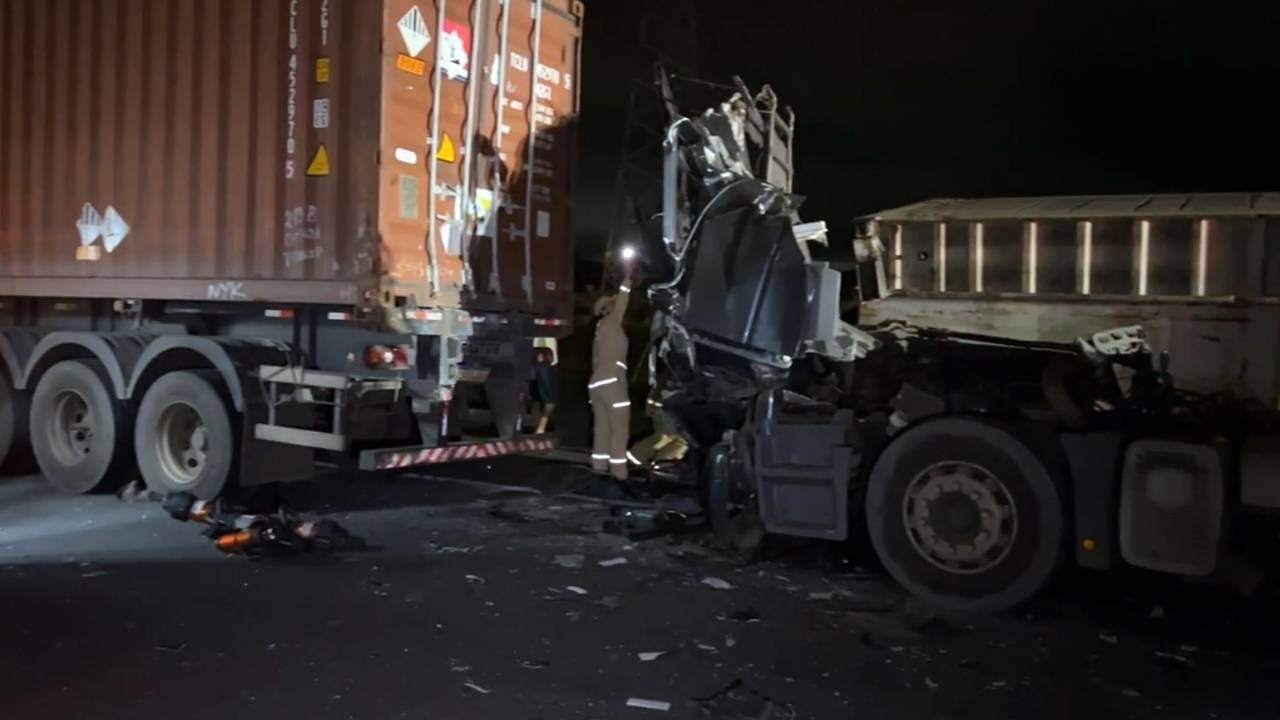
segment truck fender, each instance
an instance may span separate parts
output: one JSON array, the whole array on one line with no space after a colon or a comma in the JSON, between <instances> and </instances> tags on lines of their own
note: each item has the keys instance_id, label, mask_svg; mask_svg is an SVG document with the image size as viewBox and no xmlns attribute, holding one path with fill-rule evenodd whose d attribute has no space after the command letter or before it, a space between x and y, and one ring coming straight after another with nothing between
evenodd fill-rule
<instances>
[{"instance_id":1,"label":"truck fender","mask_svg":"<svg viewBox=\"0 0 1280 720\"><path fill-rule=\"evenodd\" d=\"M168 372L202 368L211 368L217 371L223 380L236 411L243 413L256 386L246 386L243 377L263 364L287 364L287 348L270 345L250 345L233 340L220 341L204 337L181 335L159 337L147 346L138 360L127 385L127 397L133 397L145 391L155 379Z\"/></svg>"},{"instance_id":2,"label":"truck fender","mask_svg":"<svg viewBox=\"0 0 1280 720\"><path fill-rule=\"evenodd\" d=\"M20 388L18 383L22 383L27 362L41 337L41 333L27 328L6 328L0 332L0 369L14 386Z\"/></svg>"},{"instance_id":3,"label":"truck fender","mask_svg":"<svg viewBox=\"0 0 1280 720\"><path fill-rule=\"evenodd\" d=\"M96 333L65 331L56 331L46 335L37 342L30 355L21 378L15 381L16 389L25 390L37 383L44 372L55 363L70 359L94 358L101 362L111 382L111 389L116 397L123 400L129 398L126 378L131 374L151 336L128 333Z\"/></svg>"}]
</instances>

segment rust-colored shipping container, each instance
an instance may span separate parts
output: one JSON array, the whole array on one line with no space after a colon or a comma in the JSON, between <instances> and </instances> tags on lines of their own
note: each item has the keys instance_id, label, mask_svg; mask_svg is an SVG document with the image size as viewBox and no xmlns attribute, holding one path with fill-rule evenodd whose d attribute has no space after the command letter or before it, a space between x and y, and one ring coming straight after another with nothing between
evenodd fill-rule
<instances>
[{"instance_id":1,"label":"rust-colored shipping container","mask_svg":"<svg viewBox=\"0 0 1280 720\"><path fill-rule=\"evenodd\" d=\"M572 289L571 197L582 9L575 0L62 0L0 0L0 296L163 299L336 304L379 308L436 307L569 315Z\"/></svg>"}]
</instances>

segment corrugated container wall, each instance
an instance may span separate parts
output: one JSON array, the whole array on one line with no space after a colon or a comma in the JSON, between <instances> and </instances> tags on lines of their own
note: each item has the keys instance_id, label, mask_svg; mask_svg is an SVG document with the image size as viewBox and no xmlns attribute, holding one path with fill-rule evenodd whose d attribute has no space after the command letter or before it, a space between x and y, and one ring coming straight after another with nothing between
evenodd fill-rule
<instances>
[{"instance_id":1,"label":"corrugated container wall","mask_svg":"<svg viewBox=\"0 0 1280 720\"><path fill-rule=\"evenodd\" d=\"M443 306L566 314L572 306L571 196L582 6L571 0L157 0L0 0L0 295Z\"/></svg>"}]
</instances>

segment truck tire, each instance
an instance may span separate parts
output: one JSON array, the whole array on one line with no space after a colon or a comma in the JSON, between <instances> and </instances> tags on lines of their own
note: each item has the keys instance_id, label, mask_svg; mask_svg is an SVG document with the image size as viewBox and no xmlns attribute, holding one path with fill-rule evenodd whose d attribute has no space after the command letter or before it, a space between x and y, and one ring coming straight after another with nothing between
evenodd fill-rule
<instances>
[{"instance_id":1,"label":"truck tire","mask_svg":"<svg viewBox=\"0 0 1280 720\"><path fill-rule=\"evenodd\" d=\"M109 389L110 381L100 362L88 360L69 360L53 365L41 378L31 398L30 427L32 449L41 471L51 484L64 492L80 494L111 489L124 480L124 469L131 457L128 451L132 425L127 405L113 396Z\"/></svg>"},{"instance_id":2,"label":"truck tire","mask_svg":"<svg viewBox=\"0 0 1280 720\"><path fill-rule=\"evenodd\" d=\"M1018 606L1039 591L1052 576L1064 553L1064 517L1061 493L1051 474L1029 449L1010 432L975 417L940 418L909 430L892 442L877 461L870 476L866 502L867 528L874 548L891 576L919 599L942 610L965 613L999 612Z\"/></svg>"},{"instance_id":3,"label":"truck tire","mask_svg":"<svg viewBox=\"0 0 1280 720\"><path fill-rule=\"evenodd\" d=\"M135 452L141 474L149 490L162 493L188 492L202 499L213 499L222 493L231 480L236 458L236 436L231 412L216 374L183 371L169 373L158 379L146 392L139 408L134 436Z\"/></svg>"},{"instance_id":4,"label":"truck tire","mask_svg":"<svg viewBox=\"0 0 1280 720\"><path fill-rule=\"evenodd\" d=\"M31 451L28 431L29 407L29 395L13 388L7 377L0 373L0 475L11 475L23 473L31 469Z\"/></svg>"}]
</instances>

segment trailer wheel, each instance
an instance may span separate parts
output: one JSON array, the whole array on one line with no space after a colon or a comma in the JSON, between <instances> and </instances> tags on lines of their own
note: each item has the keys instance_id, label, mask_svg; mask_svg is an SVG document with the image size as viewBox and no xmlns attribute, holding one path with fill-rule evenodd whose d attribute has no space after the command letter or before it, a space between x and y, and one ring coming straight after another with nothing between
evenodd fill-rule
<instances>
[{"instance_id":1,"label":"trailer wheel","mask_svg":"<svg viewBox=\"0 0 1280 720\"><path fill-rule=\"evenodd\" d=\"M915 596L939 608L968 613L994 612L1013 608L1032 597L1051 577L1063 554L1064 517L1059 489L1047 469L1017 437L992 424L973 418L942 418L911 429L891 443L872 469L866 503L867 524L872 543L889 573Z\"/></svg>"},{"instance_id":2,"label":"trailer wheel","mask_svg":"<svg viewBox=\"0 0 1280 720\"><path fill-rule=\"evenodd\" d=\"M98 361L70 360L53 365L41 378L31 399L30 424L32 449L41 471L51 484L65 492L79 494L109 489L123 479L121 471L129 458L128 448L131 426L127 405L113 396L109 389L110 382L105 370Z\"/></svg>"},{"instance_id":3,"label":"trailer wheel","mask_svg":"<svg viewBox=\"0 0 1280 720\"><path fill-rule=\"evenodd\" d=\"M236 438L230 410L215 378L204 373L183 371L165 374L146 391L139 409L135 434L135 452L141 473L149 489L161 493L188 492L202 499L214 499L228 486L234 466Z\"/></svg>"}]
</instances>

